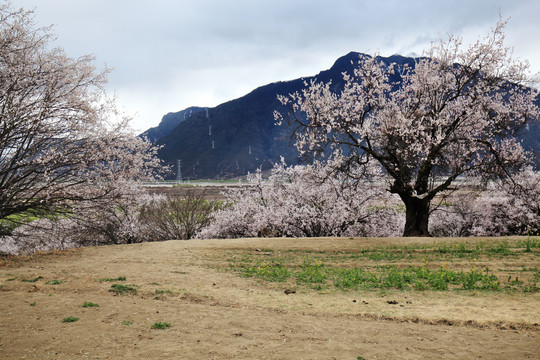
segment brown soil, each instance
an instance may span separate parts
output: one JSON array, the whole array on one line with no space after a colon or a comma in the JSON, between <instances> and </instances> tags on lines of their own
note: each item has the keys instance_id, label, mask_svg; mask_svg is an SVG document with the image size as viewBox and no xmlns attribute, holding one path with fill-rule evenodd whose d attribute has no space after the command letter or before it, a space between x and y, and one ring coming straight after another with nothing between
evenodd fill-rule
<instances>
[{"instance_id":1,"label":"brown soil","mask_svg":"<svg viewBox=\"0 0 540 360\"><path fill-rule=\"evenodd\" d=\"M250 252L263 249L310 249L314 250L357 249L378 244L403 244L409 242L434 242L430 239L240 239L213 241L178 241L79 249L6 260L0 263L0 359L349 359L432 359L439 358L462 359L536 359L540 357L540 295L519 293L379 291L320 291L299 287L286 296L287 284L271 283L242 278L218 264L224 262L222 254ZM109 291L112 283L99 280L126 276L125 284L139 286L137 295L115 295ZM169 322L171 327L164 330L151 329L154 322ZM62 319L69 316L80 318L77 322L63 323ZM97 303L99 307L80 307L86 301ZM56 285L45 284L53 279L64 282ZM36 282L22 282L40 277Z\"/></svg>"}]
</instances>

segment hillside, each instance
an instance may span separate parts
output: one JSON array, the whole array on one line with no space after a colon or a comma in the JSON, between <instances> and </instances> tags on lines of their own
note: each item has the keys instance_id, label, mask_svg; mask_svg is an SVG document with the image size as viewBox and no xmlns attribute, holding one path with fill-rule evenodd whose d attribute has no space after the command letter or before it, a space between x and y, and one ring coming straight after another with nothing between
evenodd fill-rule
<instances>
[{"instance_id":1,"label":"hillside","mask_svg":"<svg viewBox=\"0 0 540 360\"><path fill-rule=\"evenodd\" d=\"M207 108L195 107L190 107L178 112L171 112L165 115L158 126L148 129L141 135L147 137L150 141L154 142L167 135L175 128L181 123L194 114L201 111L205 110Z\"/></svg>"},{"instance_id":2,"label":"hillside","mask_svg":"<svg viewBox=\"0 0 540 360\"><path fill-rule=\"evenodd\" d=\"M230 178L243 175L258 168L268 169L283 156L288 164L294 164L300 161L299 156L291 139L291 130L285 126L275 126L273 112L282 109L276 98L278 94L287 94L301 90L304 86L304 81L308 82L313 79L324 82L332 81L333 89L337 91L343 86L342 72L352 72L353 66L363 54L352 52L337 60L332 67L314 76L288 81L274 83L257 88L245 96L225 103L213 108L189 108L177 113L168 113L158 127L148 130L145 134L158 145L163 146L159 153L159 157L174 168L171 178L175 178L177 173L177 161L181 159L183 179L206 178ZM522 137L525 148L535 153L540 160L540 122L534 122L523 130ZM387 64L396 63L400 65L407 63L410 67L414 67L414 58L395 55L390 57L379 57ZM394 75L393 81L399 82L399 75Z\"/></svg>"}]
</instances>

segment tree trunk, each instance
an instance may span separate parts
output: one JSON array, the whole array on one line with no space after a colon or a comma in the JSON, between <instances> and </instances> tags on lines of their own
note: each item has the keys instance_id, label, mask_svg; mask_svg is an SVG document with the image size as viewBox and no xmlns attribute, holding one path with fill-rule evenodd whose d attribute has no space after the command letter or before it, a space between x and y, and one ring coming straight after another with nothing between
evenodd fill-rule
<instances>
[{"instance_id":1,"label":"tree trunk","mask_svg":"<svg viewBox=\"0 0 540 360\"><path fill-rule=\"evenodd\" d=\"M406 220L405 227L403 235L404 237L425 236L430 236L428 229L428 225L430 205L430 200L426 199L410 198L405 202L406 210Z\"/></svg>"}]
</instances>

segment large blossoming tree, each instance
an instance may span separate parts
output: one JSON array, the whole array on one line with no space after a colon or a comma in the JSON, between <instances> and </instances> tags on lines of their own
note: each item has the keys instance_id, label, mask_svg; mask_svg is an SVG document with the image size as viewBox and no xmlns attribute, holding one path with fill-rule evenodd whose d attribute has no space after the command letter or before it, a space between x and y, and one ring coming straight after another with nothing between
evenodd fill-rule
<instances>
[{"instance_id":1,"label":"large blossoming tree","mask_svg":"<svg viewBox=\"0 0 540 360\"><path fill-rule=\"evenodd\" d=\"M437 195L455 187L457 179L464 176L509 177L527 162L527 156L515 135L529 120L538 118L539 110L535 103L537 92L532 86L528 62L514 59L511 49L504 45L504 21L499 21L494 29L484 38L465 48L459 38L451 37L434 44L424 57L416 59L414 67L385 66L378 58L366 56L361 58L353 74L344 74L345 86L337 93L332 91L331 84L312 81L302 92L279 97L282 103L290 108L289 112L275 113L278 122L286 120L296 123L296 145L301 153L312 152L341 158L340 170L346 172L358 165L379 166L389 180L388 191L399 195L406 208L405 236L429 236L428 225L431 203ZM392 83L390 77L400 75L401 83Z\"/></svg>"},{"instance_id":2,"label":"large blossoming tree","mask_svg":"<svg viewBox=\"0 0 540 360\"><path fill-rule=\"evenodd\" d=\"M134 181L151 178L158 163L155 157L155 151L150 143L135 136L129 129L128 120L117 113L113 101L107 99L103 89L108 71L97 71L90 56L86 56L76 59L68 58L62 50L51 46L52 34L48 28L35 28L32 12L14 9L10 4L0 5L0 234L9 232L15 223L46 216L61 214L70 215L74 206L91 207L117 201L133 190Z\"/></svg>"}]
</instances>

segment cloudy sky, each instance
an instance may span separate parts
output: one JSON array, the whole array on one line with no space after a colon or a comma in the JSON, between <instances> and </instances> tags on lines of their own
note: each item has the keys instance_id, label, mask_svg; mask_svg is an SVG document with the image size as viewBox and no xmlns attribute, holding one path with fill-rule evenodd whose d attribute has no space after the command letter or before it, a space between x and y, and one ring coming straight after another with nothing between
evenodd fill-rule
<instances>
[{"instance_id":1,"label":"cloudy sky","mask_svg":"<svg viewBox=\"0 0 540 360\"><path fill-rule=\"evenodd\" d=\"M158 124L164 114L181 110L189 106L213 106L242 96L255 88L272 82L312 75L330 67L337 58L353 51L384 55L422 53L433 40L450 33L460 35L467 41L474 41L496 24L500 10L504 18L511 18L506 30L508 45L514 47L515 56L529 60L533 72L540 72L540 20L540 1L535 0L246 0L11 0L14 6L35 10L35 21L40 26L55 25L53 31L57 36L56 45L64 48L71 58L86 54L95 54L97 67L113 67L108 86L109 91L116 94L120 106L135 117L133 125L136 130L141 131Z\"/></svg>"}]
</instances>

